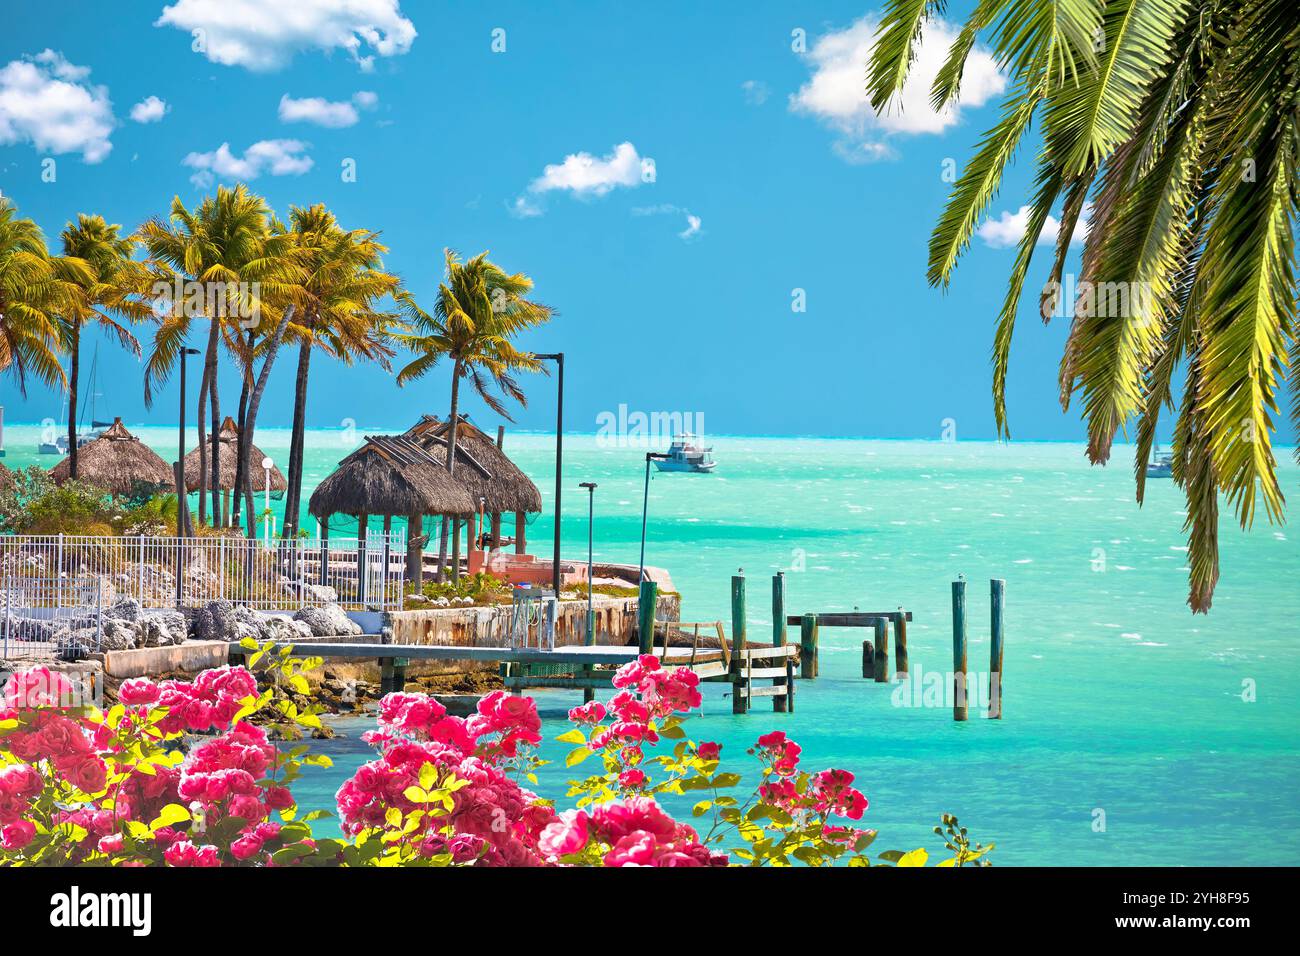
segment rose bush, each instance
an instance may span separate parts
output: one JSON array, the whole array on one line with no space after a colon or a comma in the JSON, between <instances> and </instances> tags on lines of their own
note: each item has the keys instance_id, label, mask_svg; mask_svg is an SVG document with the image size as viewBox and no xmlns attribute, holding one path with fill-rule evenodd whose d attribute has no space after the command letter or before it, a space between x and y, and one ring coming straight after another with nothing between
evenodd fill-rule
<instances>
[{"instance_id":1,"label":"rose bush","mask_svg":"<svg viewBox=\"0 0 1300 956\"><path fill-rule=\"evenodd\" d=\"M376 728L362 737L377 751L336 793L342 839L314 837L310 823L325 811L299 816L291 786L306 765L329 766L328 758L272 738L248 718L269 707L291 729L320 726L317 709L302 712L270 690L270 681L289 682L300 694L308 691L304 673L321 661L271 653L269 644L251 654L248 667L225 667L200 673L193 681L125 681L111 710L66 705L72 689L66 676L40 667L13 676L0 703L0 864L224 866L290 865L395 866L584 866L867 865L875 831L857 826L869 804L846 769L802 770L800 747L780 730L762 735L748 752L757 762L756 782L747 796L736 796L741 774L721 768L721 745L686 738L684 716L701 704L698 675L645 654L616 671L613 698L572 709L567 767L599 759L599 771L569 784L573 805L561 811L535 792L541 725L533 700L499 691L485 696L471 718L452 717L434 698L414 693L390 693L379 704ZM934 829L954 855L939 865L985 864L990 847L972 843L953 817ZM878 854L875 863L923 866L928 856L920 850ZM691 823L674 818L665 805L690 806ZM255 671L270 680L260 692Z\"/></svg>"}]
</instances>

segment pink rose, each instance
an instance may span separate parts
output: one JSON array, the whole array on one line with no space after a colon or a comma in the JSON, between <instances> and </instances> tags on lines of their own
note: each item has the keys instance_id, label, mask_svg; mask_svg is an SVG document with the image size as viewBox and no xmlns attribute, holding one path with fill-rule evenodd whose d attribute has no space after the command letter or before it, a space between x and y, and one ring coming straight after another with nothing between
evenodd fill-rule
<instances>
[{"instance_id":1,"label":"pink rose","mask_svg":"<svg viewBox=\"0 0 1300 956\"><path fill-rule=\"evenodd\" d=\"M588 838L588 815L582 810L568 810L561 814L557 820L549 824L543 829L538 841L538 847L545 854L552 857L559 857L578 852L585 846Z\"/></svg>"},{"instance_id":2,"label":"pink rose","mask_svg":"<svg viewBox=\"0 0 1300 956\"><path fill-rule=\"evenodd\" d=\"M8 851L16 851L24 848L31 843L35 836L35 826L29 821L20 819L0 828L0 847Z\"/></svg>"}]
</instances>

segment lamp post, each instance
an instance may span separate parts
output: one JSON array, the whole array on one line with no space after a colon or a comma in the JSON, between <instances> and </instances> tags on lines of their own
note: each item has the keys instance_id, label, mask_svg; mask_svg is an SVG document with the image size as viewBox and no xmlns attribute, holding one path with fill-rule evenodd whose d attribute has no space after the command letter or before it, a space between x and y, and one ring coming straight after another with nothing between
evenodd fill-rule
<instances>
[{"instance_id":1,"label":"lamp post","mask_svg":"<svg viewBox=\"0 0 1300 956\"><path fill-rule=\"evenodd\" d=\"M579 486L588 490L589 498L589 549L588 572L588 598L587 627L585 643L590 646L595 644L595 624L593 602L593 556L594 534L594 491L597 487L597 483L589 482L582 482Z\"/></svg>"},{"instance_id":2,"label":"lamp post","mask_svg":"<svg viewBox=\"0 0 1300 956\"><path fill-rule=\"evenodd\" d=\"M557 600L561 589L560 544L561 491L562 471L563 437L564 357L564 353L534 354L535 359L556 361L558 370L557 397L556 441L555 498L554 510L555 516L553 551L553 589Z\"/></svg>"},{"instance_id":3,"label":"lamp post","mask_svg":"<svg viewBox=\"0 0 1300 956\"><path fill-rule=\"evenodd\" d=\"M638 587L644 580L644 566L648 505L648 488L650 477L650 467L653 460L663 460L668 458L668 454L662 453L647 452L645 459L645 472L643 506L643 513L640 554L640 561L638 577Z\"/></svg>"},{"instance_id":4,"label":"lamp post","mask_svg":"<svg viewBox=\"0 0 1300 956\"><path fill-rule=\"evenodd\" d=\"M264 534L266 546L270 547L271 537L271 525L272 519L270 502L271 486L271 470L274 466L274 461L267 455L261 463L264 470L265 480L265 499Z\"/></svg>"}]
</instances>

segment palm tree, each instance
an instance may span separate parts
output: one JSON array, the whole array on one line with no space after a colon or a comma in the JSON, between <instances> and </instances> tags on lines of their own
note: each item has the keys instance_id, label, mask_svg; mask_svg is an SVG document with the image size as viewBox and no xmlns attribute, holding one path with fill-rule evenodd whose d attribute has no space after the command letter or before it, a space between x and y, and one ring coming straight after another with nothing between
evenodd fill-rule
<instances>
[{"instance_id":1,"label":"palm tree","mask_svg":"<svg viewBox=\"0 0 1300 956\"><path fill-rule=\"evenodd\" d=\"M136 243L133 238L120 236L120 225L109 225L102 217L80 214L76 224L69 223L61 235L64 260L74 259L84 265L83 281L75 282L77 294L60 313L60 329L63 349L69 356L68 385L68 448L70 477L78 477L77 418L80 337L84 327L92 322L116 336L120 344L139 357L142 349L135 337L117 318L133 322L142 321L152 315L152 310L144 300L150 285L149 272L131 259Z\"/></svg>"},{"instance_id":2,"label":"palm tree","mask_svg":"<svg viewBox=\"0 0 1300 956\"><path fill-rule=\"evenodd\" d=\"M0 372L7 372L15 378L22 395L26 397L26 380L29 372L46 385L62 388L67 382L57 354L60 338L57 316L74 292L69 279L87 279L85 266L75 262L60 263L50 257L40 229L32 220L18 217L14 203L0 197Z\"/></svg>"},{"instance_id":3,"label":"palm tree","mask_svg":"<svg viewBox=\"0 0 1300 956\"><path fill-rule=\"evenodd\" d=\"M232 189L219 186L216 196L205 197L195 211L188 210L177 196L173 201L168 221L152 218L139 229L152 267L169 280L185 283L183 297L161 321L145 369L145 403L151 403L153 389L170 375L195 317L209 322L203 373L197 398L200 459L199 521L205 521L205 493L210 473L214 524L221 523L219 480L221 442L213 442L209 471L204 415L211 396L212 434L218 435L221 421L217 381L219 343L236 356L247 378L252 360L252 335L247 342L240 332L278 322L280 314L265 315L267 301L285 297L286 284L291 283L293 240L282 231L273 230L266 201L240 184Z\"/></svg>"},{"instance_id":4,"label":"palm tree","mask_svg":"<svg viewBox=\"0 0 1300 956\"><path fill-rule=\"evenodd\" d=\"M384 271L381 256L388 248L378 242L378 233L362 230L344 231L323 204L290 210L291 230L303 252L302 304L290 333L299 343L294 410L283 533L285 537L297 536L305 449L305 428L309 366L315 348L349 365L358 358L376 361L387 370L393 350L388 341L397 316L375 310L376 301L398 290L399 278Z\"/></svg>"},{"instance_id":5,"label":"palm tree","mask_svg":"<svg viewBox=\"0 0 1300 956\"><path fill-rule=\"evenodd\" d=\"M932 87L932 104L939 109L955 101L966 61L979 35L986 35L996 60L1015 82L996 126L987 133L956 185L929 242L929 282L946 288L954 266L999 186L1004 169L1036 115L1044 126L1031 209L998 323L993 353L995 412L1000 433L1009 436L1003 392L1014 321L1038 236L1059 199L1063 206L1053 262L1040 308L1046 321L1054 310L1072 235L1088 202L1092 207L1072 324L1059 371L1062 407L1079 391L1089 432L1088 456L1095 465L1107 462L1116 432L1137 418L1136 499L1143 501L1145 470L1162 408L1175 408L1171 378L1181 364L1185 377L1174 435L1174 478L1187 498L1191 609L1207 612L1218 577L1218 497L1221 492L1248 528L1261 501L1270 521L1281 521L1284 504L1271 445L1278 389L1300 357L1296 326L1295 229L1300 197L1300 9L1293 0L981 0L967 21ZM886 108L905 80L925 22L943 6L928 0L890 0L868 70L868 93L877 111ZM1290 412L1300 426L1299 397Z\"/></svg>"},{"instance_id":6,"label":"palm tree","mask_svg":"<svg viewBox=\"0 0 1300 956\"><path fill-rule=\"evenodd\" d=\"M492 410L511 421L504 402L494 394L493 387L524 406L527 398L512 374L518 371L540 371L543 365L530 353L517 350L511 339L527 329L549 322L554 310L526 298L534 283L523 273L509 274L487 259L487 251L464 263L451 249L445 251L447 274L439 288L432 316L421 309L407 290L396 294L398 305L415 331L396 336L418 355L398 373L399 386L420 378L432 370L445 355L453 362L450 400L447 471L454 474L459 416L459 391L462 378L467 378L475 391ZM446 558L448 520L443 518L438 573L441 578ZM458 578L460 569L454 566L453 575Z\"/></svg>"}]
</instances>

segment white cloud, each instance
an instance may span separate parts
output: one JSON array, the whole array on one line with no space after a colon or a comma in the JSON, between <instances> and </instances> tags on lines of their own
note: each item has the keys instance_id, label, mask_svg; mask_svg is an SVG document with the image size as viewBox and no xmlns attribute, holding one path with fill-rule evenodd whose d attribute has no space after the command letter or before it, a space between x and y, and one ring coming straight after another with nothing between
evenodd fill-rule
<instances>
[{"instance_id":1,"label":"white cloud","mask_svg":"<svg viewBox=\"0 0 1300 956\"><path fill-rule=\"evenodd\" d=\"M130 116L133 121L144 124L160 121L166 113L170 111L170 106L163 100L156 96L150 95L140 102L134 105L130 112Z\"/></svg>"},{"instance_id":2,"label":"white cloud","mask_svg":"<svg viewBox=\"0 0 1300 956\"><path fill-rule=\"evenodd\" d=\"M529 186L530 192L541 193L556 190L568 190L581 197L603 196L617 187L635 187L641 184L643 161L632 143L626 141L616 146L612 153L600 160L585 151L568 155L562 163L547 165L542 175Z\"/></svg>"},{"instance_id":3,"label":"white cloud","mask_svg":"<svg viewBox=\"0 0 1300 956\"><path fill-rule=\"evenodd\" d=\"M653 160L641 157L632 143L626 142L617 145L611 153L601 159L584 152L567 155L562 163L546 165L542 174L528 186L528 193L536 197L555 191L566 191L582 199L599 198L620 187L634 188L646 181L653 181ZM517 198L510 207L513 214L520 217L540 216L544 210L539 202L526 194Z\"/></svg>"},{"instance_id":4,"label":"white cloud","mask_svg":"<svg viewBox=\"0 0 1300 956\"><path fill-rule=\"evenodd\" d=\"M660 204L655 206L641 207L634 207L631 211L634 216L649 216L671 214L676 214L684 216L686 223L685 229L677 234L683 240L690 241L700 235L702 230L702 221L700 217L691 213L688 209L670 204Z\"/></svg>"},{"instance_id":5,"label":"white cloud","mask_svg":"<svg viewBox=\"0 0 1300 956\"><path fill-rule=\"evenodd\" d=\"M306 122L330 128L343 128L355 125L359 120L358 107L372 110L379 100L374 92L362 91L354 95L351 102L343 101L331 101L318 97L295 99L287 94L283 95L279 103L279 119L284 122Z\"/></svg>"},{"instance_id":6,"label":"white cloud","mask_svg":"<svg viewBox=\"0 0 1300 956\"><path fill-rule=\"evenodd\" d=\"M746 102L752 105L762 105L768 98L770 94L770 90L766 83L758 80L747 80L741 84L741 89L743 90Z\"/></svg>"},{"instance_id":7,"label":"white cloud","mask_svg":"<svg viewBox=\"0 0 1300 956\"><path fill-rule=\"evenodd\" d=\"M0 69L0 146L29 141L38 151L59 154L80 152L86 163L98 163L107 157L112 148L110 136L115 123L107 87L87 83L89 68L72 65L60 54L48 49L34 56L12 61Z\"/></svg>"},{"instance_id":8,"label":"white cloud","mask_svg":"<svg viewBox=\"0 0 1300 956\"><path fill-rule=\"evenodd\" d=\"M242 66L255 71L269 71L285 67L296 53L305 50L345 50L364 73L372 71L375 55L386 57L407 54L417 33L411 21L402 15L399 0L180 0L164 8L154 26L171 26L193 34L195 49L217 64ZM362 56L363 47L372 51Z\"/></svg>"},{"instance_id":9,"label":"white cloud","mask_svg":"<svg viewBox=\"0 0 1300 956\"><path fill-rule=\"evenodd\" d=\"M976 234L987 245L993 248L1005 248L1017 246L1025 235L1031 211L1030 205L1023 205L1014 213L1002 211L997 219L987 219L978 227ZM1048 214L1036 242L1041 245L1055 245L1061 221L1056 217ZM1071 244L1076 245L1086 238L1090 225L1091 204L1086 202L1071 238Z\"/></svg>"},{"instance_id":10,"label":"white cloud","mask_svg":"<svg viewBox=\"0 0 1300 956\"><path fill-rule=\"evenodd\" d=\"M244 181L250 181L265 173L275 176L300 175L310 170L314 164L312 158L304 154L307 144L300 141L279 139L259 141L249 146L241 158L231 151L227 142L214 151L205 153L191 152L181 162L197 171L190 177L194 185L204 188L211 186L218 177Z\"/></svg>"},{"instance_id":11,"label":"white cloud","mask_svg":"<svg viewBox=\"0 0 1300 956\"><path fill-rule=\"evenodd\" d=\"M789 99L790 110L814 116L842 137L835 151L848 161L862 162L894 155L882 142L891 135L940 134L960 121L962 108L979 107L1004 91L1007 82L987 50L977 45L968 58L962 80L959 101L936 113L930 106L930 88L959 29L941 19L930 21L923 31L916 58L901 92L879 117L872 108L866 92L866 73L879 20L871 16L856 21L851 27L821 36L806 55L813 76Z\"/></svg>"}]
</instances>

